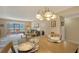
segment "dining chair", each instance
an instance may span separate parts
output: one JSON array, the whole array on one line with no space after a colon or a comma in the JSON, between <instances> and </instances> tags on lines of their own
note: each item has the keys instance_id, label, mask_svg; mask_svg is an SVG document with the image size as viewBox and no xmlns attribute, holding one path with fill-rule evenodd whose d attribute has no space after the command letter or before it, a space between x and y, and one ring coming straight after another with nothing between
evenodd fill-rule
<instances>
[{"instance_id":1,"label":"dining chair","mask_svg":"<svg viewBox=\"0 0 79 59\"><path fill-rule=\"evenodd\" d=\"M11 48L12 53L16 53L14 47L13 48L13 44L14 43L10 42L2 49L1 53L8 53Z\"/></svg>"}]
</instances>

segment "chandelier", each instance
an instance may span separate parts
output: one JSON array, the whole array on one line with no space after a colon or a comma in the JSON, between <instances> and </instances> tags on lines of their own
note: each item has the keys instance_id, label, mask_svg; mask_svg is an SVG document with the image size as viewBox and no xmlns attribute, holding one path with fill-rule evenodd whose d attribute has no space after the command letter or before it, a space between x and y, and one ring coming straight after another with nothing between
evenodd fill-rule
<instances>
[{"instance_id":1,"label":"chandelier","mask_svg":"<svg viewBox=\"0 0 79 59\"><path fill-rule=\"evenodd\" d=\"M40 20L49 20L47 21L54 19L58 18L57 17L57 15L53 12L50 10L48 9L50 8L46 8L42 10L39 10L37 14L36 13L36 18Z\"/></svg>"}]
</instances>

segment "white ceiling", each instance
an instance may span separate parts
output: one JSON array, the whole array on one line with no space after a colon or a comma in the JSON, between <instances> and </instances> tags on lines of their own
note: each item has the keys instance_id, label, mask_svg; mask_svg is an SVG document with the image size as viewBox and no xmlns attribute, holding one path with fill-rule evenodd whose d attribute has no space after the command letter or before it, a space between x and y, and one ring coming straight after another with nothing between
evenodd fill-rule
<instances>
[{"instance_id":1,"label":"white ceiling","mask_svg":"<svg viewBox=\"0 0 79 59\"><path fill-rule=\"evenodd\" d=\"M41 9L44 9L44 6L0 6L0 17L11 18L22 19L26 19L31 20L36 19L35 16L37 12ZM50 8L48 9L55 11L53 12L57 13L61 12L70 8L73 8L70 6L47 6L47 8ZM62 14L62 16L63 16L63 15Z\"/></svg>"}]
</instances>

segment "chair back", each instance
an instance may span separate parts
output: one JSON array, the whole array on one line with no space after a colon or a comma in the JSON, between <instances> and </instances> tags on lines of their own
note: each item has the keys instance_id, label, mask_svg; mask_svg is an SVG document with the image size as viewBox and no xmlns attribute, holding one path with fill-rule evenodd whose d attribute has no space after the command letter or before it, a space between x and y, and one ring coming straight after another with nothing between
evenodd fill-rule
<instances>
[{"instance_id":1,"label":"chair back","mask_svg":"<svg viewBox=\"0 0 79 59\"><path fill-rule=\"evenodd\" d=\"M9 53L7 52L11 49L14 54L15 52L15 48L14 50L13 44L14 43L10 42L2 49L1 53Z\"/></svg>"}]
</instances>

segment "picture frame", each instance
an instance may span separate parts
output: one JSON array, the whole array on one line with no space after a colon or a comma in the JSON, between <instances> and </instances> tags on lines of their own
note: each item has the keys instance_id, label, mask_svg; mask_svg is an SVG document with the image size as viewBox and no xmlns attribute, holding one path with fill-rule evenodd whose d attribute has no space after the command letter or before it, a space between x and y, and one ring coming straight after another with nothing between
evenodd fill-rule
<instances>
[{"instance_id":1,"label":"picture frame","mask_svg":"<svg viewBox=\"0 0 79 59\"><path fill-rule=\"evenodd\" d=\"M64 26L64 21L62 21L61 24L61 26Z\"/></svg>"},{"instance_id":2,"label":"picture frame","mask_svg":"<svg viewBox=\"0 0 79 59\"><path fill-rule=\"evenodd\" d=\"M34 28L39 28L39 23L35 23L34 26Z\"/></svg>"},{"instance_id":3,"label":"picture frame","mask_svg":"<svg viewBox=\"0 0 79 59\"><path fill-rule=\"evenodd\" d=\"M0 27L4 27L4 24L0 24Z\"/></svg>"},{"instance_id":4,"label":"picture frame","mask_svg":"<svg viewBox=\"0 0 79 59\"><path fill-rule=\"evenodd\" d=\"M51 27L56 27L56 21L54 20L55 21L51 21Z\"/></svg>"}]
</instances>

